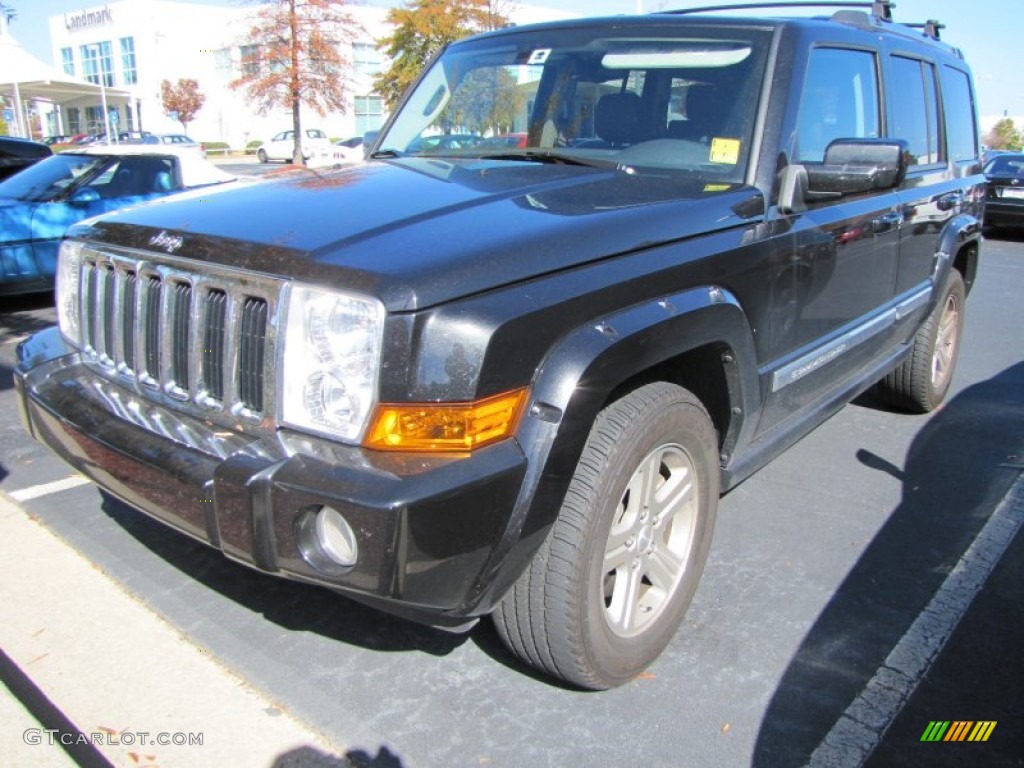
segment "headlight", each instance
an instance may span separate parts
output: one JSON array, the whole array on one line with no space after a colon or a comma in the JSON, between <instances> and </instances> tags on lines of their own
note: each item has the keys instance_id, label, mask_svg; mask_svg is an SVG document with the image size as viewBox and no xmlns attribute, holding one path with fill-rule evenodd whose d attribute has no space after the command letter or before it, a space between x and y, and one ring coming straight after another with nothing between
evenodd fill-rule
<instances>
[{"instance_id":1,"label":"headlight","mask_svg":"<svg viewBox=\"0 0 1024 768\"><path fill-rule=\"evenodd\" d=\"M360 438L375 403L385 309L376 300L339 292L293 284L290 292L284 338L283 364L279 389L282 394L281 416L284 423L297 428L314 431L354 442Z\"/></svg>"},{"instance_id":2,"label":"headlight","mask_svg":"<svg viewBox=\"0 0 1024 768\"><path fill-rule=\"evenodd\" d=\"M59 248L56 278L56 306L59 326L64 336L77 345L81 343L80 312L80 279L82 264L82 252L84 245L80 241L63 240Z\"/></svg>"}]
</instances>

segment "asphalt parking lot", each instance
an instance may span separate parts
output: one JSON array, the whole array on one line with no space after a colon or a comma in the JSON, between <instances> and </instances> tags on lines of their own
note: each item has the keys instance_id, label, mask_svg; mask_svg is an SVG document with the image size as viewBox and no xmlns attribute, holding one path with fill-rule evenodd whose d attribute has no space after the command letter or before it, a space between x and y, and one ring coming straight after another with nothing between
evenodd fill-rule
<instances>
[{"instance_id":1,"label":"asphalt parking lot","mask_svg":"<svg viewBox=\"0 0 1024 768\"><path fill-rule=\"evenodd\" d=\"M7 703L43 698L50 706L20 709L27 725L3 736L0 764L39 765L68 756L60 746L23 744L25 729L74 729L87 735L105 728L206 734L203 746L144 749L105 744L73 759L98 765L158 765L585 766L680 766L925 765L1024 766L1022 570L1024 566L1022 471L1024 467L1024 336L1018 332L1024 279L1024 240L1005 236L987 242L977 286L969 301L966 343L951 398L928 418L888 413L864 397L724 498L707 573L682 631L650 673L621 689L597 695L568 690L535 677L510 658L486 623L466 635L450 635L392 620L318 589L273 580L242 568L72 480L66 467L22 432L15 415L9 374L16 340L53 319L47 303L5 302L0 316L0 485L11 526L39 528L25 539L4 535L7 574L0 582ZM986 741L921 741L933 723L995 723ZM180 664L154 639L136 639L132 632L151 621L182 642ZM225 674L247 698L218 707L202 693L222 685ZM126 600L140 612L106 619L95 596L102 591L104 602ZM71 580L43 587L66 558ZM72 598L84 611L56 601L61 589ZM296 731L270 732L283 716ZM39 645L58 635L69 639L44 650ZM216 709L229 710L237 720L216 720ZM12 763L2 748L24 746ZM91 572L113 587L87 585ZM180 688L186 667L200 675ZM99 656L104 647L117 649L113 660ZM244 735L267 731L266 741Z\"/></svg>"}]
</instances>

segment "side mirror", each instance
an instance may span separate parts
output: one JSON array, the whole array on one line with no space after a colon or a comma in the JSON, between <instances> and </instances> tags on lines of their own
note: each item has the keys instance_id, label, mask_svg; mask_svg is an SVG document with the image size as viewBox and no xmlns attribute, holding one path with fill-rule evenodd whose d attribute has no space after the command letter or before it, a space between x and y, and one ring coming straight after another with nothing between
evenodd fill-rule
<instances>
[{"instance_id":1,"label":"side mirror","mask_svg":"<svg viewBox=\"0 0 1024 768\"><path fill-rule=\"evenodd\" d=\"M819 200L866 192L895 188L903 182L907 169L908 145L903 140L881 139L839 139L830 143L826 150L822 164L807 164L809 200Z\"/></svg>"},{"instance_id":2,"label":"side mirror","mask_svg":"<svg viewBox=\"0 0 1024 768\"><path fill-rule=\"evenodd\" d=\"M807 203L838 199L844 196L894 188L902 184L907 172L909 152L907 143L903 140L885 139L838 139L829 144L822 162L787 166L781 171L778 206L783 213L791 213L804 210Z\"/></svg>"}]
</instances>

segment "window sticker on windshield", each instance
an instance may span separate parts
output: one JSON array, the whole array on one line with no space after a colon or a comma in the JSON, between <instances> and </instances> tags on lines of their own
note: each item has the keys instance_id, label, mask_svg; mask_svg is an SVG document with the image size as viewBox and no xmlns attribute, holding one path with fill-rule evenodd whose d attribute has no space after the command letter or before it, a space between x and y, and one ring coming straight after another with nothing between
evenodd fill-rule
<instances>
[{"instance_id":1,"label":"window sticker on windshield","mask_svg":"<svg viewBox=\"0 0 1024 768\"><path fill-rule=\"evenodd\" d=\"M714 138L711 143L709 159L711 163L719 163L735 165L739 159L741 144L740 140L734 139L718 138Z\"/></svg>"},{"instance_id":2,"label":"window sticker on windshield","mask_svg":"<svg viewBox=\"0 0 1024 768\"><path fill-rule=\"evenodd\" d=\"M531 52L526 64L535 65L540 65L545 63L551 53L551 49L538 49Z\"/></svg>"},{"instance_id":3,"label":"window sticker on windshield","mask_svg":"<svg viewBox=\"0 0 1024 768\"><path fill-rule=\"evenodd\" d=\"M730 189L732 185L728 184L706 184L703 189L704 193L709 193L726 191Z\"/></svg>"}]
</instances>

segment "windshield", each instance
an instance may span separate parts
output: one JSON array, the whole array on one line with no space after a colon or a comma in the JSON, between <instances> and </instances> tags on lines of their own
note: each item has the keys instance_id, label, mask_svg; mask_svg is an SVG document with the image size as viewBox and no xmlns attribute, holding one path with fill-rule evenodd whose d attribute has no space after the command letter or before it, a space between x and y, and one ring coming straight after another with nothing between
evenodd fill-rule
<instances>
[{"instance_id":1,"label":"windshield","mask_svg":"<svg viewBox=\"0 0 1024 768\"><path fill-rule=\"evenodd\" d=\"M984 169L984 173L992 175L995 174L1024 176L1024 155L996 155L988 164Z\"/></svg>"},{"instance_id":2,"label":"windshield","mask_svg":"<svg viewBox=\"0 0 1024 768\"><path fill-rule=\"evenodd\" d=\"M522 30L470 40L451 46L418 83L382 136L376 152L380 155L472 157L570 162L682 171L732 183L744 180L769 40L768 31L738 27L711 28L686 25L676 31L659 26L619 29L610 37L607 27Z\"/></svg>"},{"instance_id":3,"label":"windshield","mask_svg":"<svg viewBox=\"0 0 1024 768\"><path fill-rule=\"evenodd\" d=\"M91 178L95 172L112 161L109 157L77 154L57 154L39 162L14 175L0 184L0 198L37 202L55 199L65 192L80 179Z\"/></svg>"}]
</instances>

